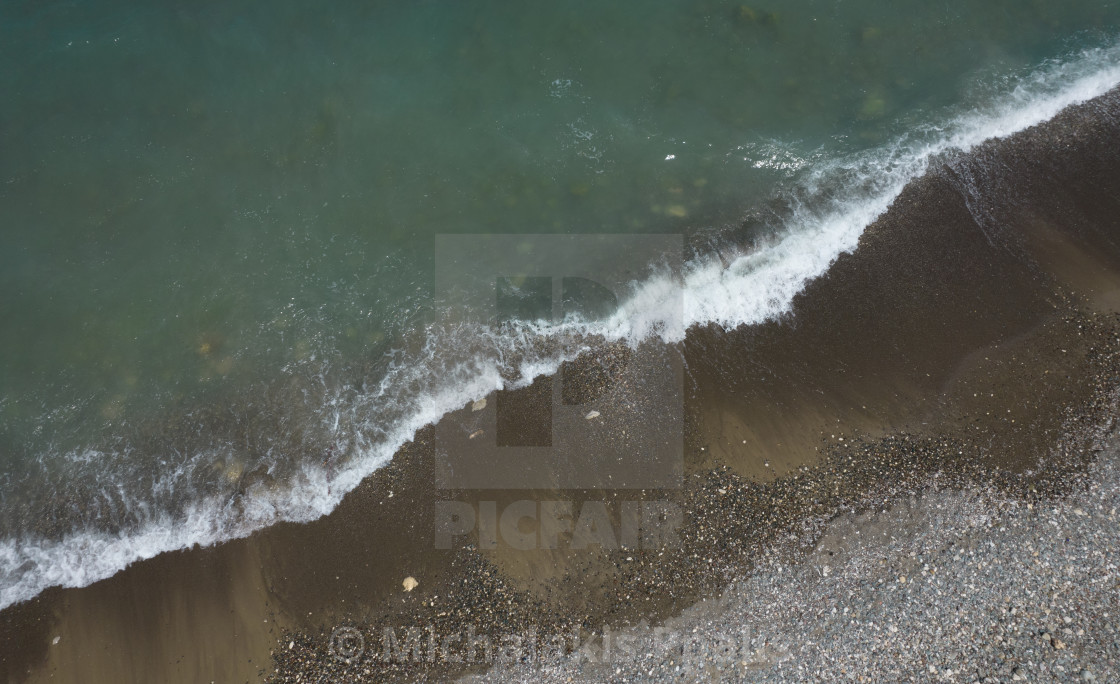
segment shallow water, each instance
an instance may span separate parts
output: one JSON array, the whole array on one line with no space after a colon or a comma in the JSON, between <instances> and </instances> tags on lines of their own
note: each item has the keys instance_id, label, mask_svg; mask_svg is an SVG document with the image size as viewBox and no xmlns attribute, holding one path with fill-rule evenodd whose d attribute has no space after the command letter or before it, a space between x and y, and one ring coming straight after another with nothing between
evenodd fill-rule
<instances>
[{"instance_id":1,"label":"shallow water","mask_svg":"<svg viewBox=\"0 0 1120 684\"><path fill-rule=\"evenodd\" d=\"M701 265L692 273L693 322L748 323L777 312L807 277L819 272L893 196L889 191L924 163L919 152L962 134L948 123L997 101L1010 129L1030 121L1031 103L1087 75L1105 73L1086 92L1106 86L1117 61L1108 49L1085 59L1082 50L1111 46L1120 14L1114 2L994 2L907 6L885 2L698 3L629 1L524 7L491 2L333 3L329 10L287 2L197 3L188 8L107 2L8 3L0 8L0 401L0 605L20 600L54 583L85 584L138 557L197 541L205 544L280 518L304 519L321 514L420 425L501 381L493 363L471 363L475 343L489 351L506 343L431 328L434 236L449 233L702 233L738 223L749 211L777 196L814 220L784 226L803 237L766 261L737 261L731 282ZM1006 98L1034 74L1043 74L1043 86ZM445 363L456 371L438 376L420 371ZM1065 73L1047 60L1081 65Z\"/></svg>"}]
</instances>

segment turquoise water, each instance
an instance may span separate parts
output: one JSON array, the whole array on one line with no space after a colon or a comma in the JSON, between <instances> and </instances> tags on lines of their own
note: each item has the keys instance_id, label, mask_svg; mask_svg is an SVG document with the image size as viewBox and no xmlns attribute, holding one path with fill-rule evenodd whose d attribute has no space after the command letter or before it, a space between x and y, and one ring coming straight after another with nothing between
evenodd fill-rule
<instances>
[{"instance_id":1,"label":"turquoise water","mask_svg":"<svg viewBox=\"0 0 1120 684\"><path fill-rule=\"evenodd\" d=\"M445 233L702 233L729 225L831 162L886 148L1007 91L1047 62L1113 43L1120 15L1114 2L771 2L622 1L544 4L437 2L200 2L196 3L6 2L0 5L0 510L3 605L54 583L84 583L113 569L88 570L80 553L61 561L50 545L86 534L148 532L113 562L195 541L212 541L282 517L301 519L323 512L324 503L288 510L277 498L250 504L237 498L261 484L316 482L309 470L342 451L347 458L406 429L430 386L387 383L403 365L433 362L417 352L431 336L434 236ZM203 532L171 539L151 531L189 515ZM209 497L251 522L233 524L199 503Z\"/></svg>"}]
</instances>

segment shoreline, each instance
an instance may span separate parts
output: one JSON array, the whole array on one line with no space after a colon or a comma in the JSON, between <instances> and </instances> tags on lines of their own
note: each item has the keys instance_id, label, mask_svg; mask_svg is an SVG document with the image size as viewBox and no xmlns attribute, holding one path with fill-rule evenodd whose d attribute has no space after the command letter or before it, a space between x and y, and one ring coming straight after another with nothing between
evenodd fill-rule
<instances>
[{"instance_id":1,"label":"shoreline","mask_svg":"<svg viewBox=\"0 0 1120 684\"><path fill-rule=\"evenodd\" d=\"M679 548L654 552L433 548L433 502L448 497L435 490L432 428L427 428L324 518L305 524L284 523L214 547L163 554L83 589L53 589L0 613L5 679L20 680L307 681L317 676L442 679L467 673L463 668L361 660L347 664L329 653L331 631L342 624L365 630L371 641L378 625L435 625L447 633L466 626L501 633L530 625L563 634L597 625L662 621L720 593L779 541L794 533L801 553L811 551L829 518L917 495L936 472L944 486L993 486L1010 497L1062 496L1093 456L1085 447L1114 413L1110 398L1120 374L1120 330L1115 317L1120 296L1117 193L1100 179L1120 178L1120 155L1108 153L1120 140L1120 91L1115 90L1041 125L946 160L908 188L862 236L859 246L798 295L789 318L728 332L713 328L692 331L681 348L686 376L684 485L678 490L644 491L469 492L480 499L671 500L687 512ZM406 594L399 583L411 575L421 584Z\"/></svg>"}]
</instances>

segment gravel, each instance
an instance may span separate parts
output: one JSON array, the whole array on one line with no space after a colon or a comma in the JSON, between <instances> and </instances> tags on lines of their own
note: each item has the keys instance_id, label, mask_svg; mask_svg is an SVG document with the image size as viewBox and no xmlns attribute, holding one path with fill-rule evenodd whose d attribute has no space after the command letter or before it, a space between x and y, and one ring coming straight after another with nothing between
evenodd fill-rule
<instances>
[{"instance_id":1,"label":"gravel","mask_svg":"<svg viewBox=\"0 0 1120 684\"><path fill-rule=\"evenodd\" d=\"M500 663L486 673L464 679L471 682L692 681L944 681L955 682L1120 681L1120 532L1116 523L1120 503L1120 439L1115 432L1103 442L1095 461L1065 498L1028 501L978 487L937 489L935 478L921 495L877 512L839 516L828 523L814 551L791 563L789 549L776 547L716 599L701 602L653 629L647 624L588 629L574 653L518 663Z\"/></svg>"}]
</instances>

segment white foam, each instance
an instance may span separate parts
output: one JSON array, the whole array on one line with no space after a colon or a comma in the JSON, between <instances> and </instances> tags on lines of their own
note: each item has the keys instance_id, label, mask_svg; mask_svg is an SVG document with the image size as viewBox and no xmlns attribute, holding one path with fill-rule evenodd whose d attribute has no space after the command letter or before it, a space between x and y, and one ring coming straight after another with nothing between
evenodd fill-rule
<instances>
[{"instance_id":1,"label":"white foam","mask_svg":"<svg viewBox=\"0 0 1120 684\"><path fill-rule=\"evenodd\" d=\"M718 256L691 263L681 284L684 300L684 330L695 325L717 324L726 328L762 323L788 312L795 296L813 279L823 275L839 255L854 250L864 229L884 213L908 183L925 173L931 160L950 150L968 151L989 139L1005 137L1054 118L1062 109L1100 96L1120 83L1120 48L1088 51L1075 60L1047 65L1016 86L1010 93L981 109L956 118L941 127L931 127L907 140L900 140L887 147L840 160L819 162L805 182L810 193L836 178L849 178L846 188L831 191L839 200L797 207L781 235L734 259L727 267ZM668 287L662 283L646 285L637 299L622 306L645 314L627 314L641 323L628 330L616 325L610 332L615 335L640 336L654 326L646 301L649 292Z\"/></svg>"},{"instance_id":2,"label":"white foam","mask_svg":"<svg viewBox=\"0 0 1120 684\"><path fill-rule=\"evenodd\" d=\"M839 160L814 162L803 179L803 191L819 200L797 206L783 232L733 259L727 266L717 257L691 262L681 277L661 273L639 284L609 320L594 324L576 321L503 332L466 326L431 331L420 356L393 364L374 391L330 397L321 413L324 430L354 456L334 470L308 461L282 486L255 485L234 509L227 498L200 498L177 517L152 512L136 530L124 535L84 530L56 540L28 537L0 541L0 608L31 598L49 586L85 586L159 553L236 538L280 521L308 521L327 514L367 476L389 461L397 450L425 426L506 384L503 377L518 377L517 385L550 373L587 347L579 340L589 335L636 344L646 340L681 341L690 326L716 324L726 328L759 323L783 315L807 282L824 274L837 257L856 248L862 231L888 208L906 184L925 172L931 159L951 149L968 150L990 138L1006 136L1053 118L1061 109L1102 95L1120 82L1120 49L1089 51L1068 62L1046 65L992 104L874 151ZM558 350L540 351L540 336L559 340Z\"/></svg>"}]
</instances>

